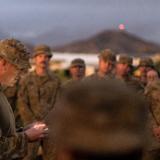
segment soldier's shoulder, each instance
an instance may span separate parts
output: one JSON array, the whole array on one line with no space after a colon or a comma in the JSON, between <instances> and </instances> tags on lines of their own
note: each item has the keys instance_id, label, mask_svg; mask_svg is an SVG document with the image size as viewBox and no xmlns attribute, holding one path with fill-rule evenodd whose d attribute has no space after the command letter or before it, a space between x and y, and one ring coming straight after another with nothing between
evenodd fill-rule
<instances>
[{"instance_id":1,"label":"soldier's shoulder","mask_svg":"<svg viewBox=\"0 0 160 160\"><path fill-rule=\"evenodd\" d=\"M58 77L54 71L49 71L49 75L52 80L56 80L56 81L60 82L60 78Z\"/></svg>"},{"instance_id":2,"label":"soldier's shoulder","mask_svg":"<svg viewBox=\"0 0 160 160\"><path fill-rule=\"evenodd\" d=\"M26 85L31 81L33 80L34 74L33 72L29 72L25 74L26 75L21 76L19 81L19 85Z\"/></svg>"},{"instance_id":3,"label":"soldier's shoulder","mask_svg":"<svg viewBox=\"0 0 160 160\"><path fill-rule=\"evenodd\" d=\"M145 93L148 94L149 94L155 91L160 91L160 80L155 80L157 81L154 81L148 84L145 88Z\"/></svg>"},{"instance_id":4,"label":"soldier's shoulder","mask_svg":"<svg viewBox=\"0 0 160 160\"><path fill-rule=\"evenodd\" d=\"M114 79L114 76L110 74L106 75L102 77L97 74L99 73L94 73L84 78L83 80L103 80Z\"/></svg>"},{"instance_id":5,"label":"soldier's shoulder","mask_svg":"<svg viewBox=\"0 0 160 160\"><path fill-rule=\"evenodd\" d=\"M97 73L93 73L93 74L87 76L82 79L85 80L96 79L98 77Z\"/></svg>"}]
</instances>

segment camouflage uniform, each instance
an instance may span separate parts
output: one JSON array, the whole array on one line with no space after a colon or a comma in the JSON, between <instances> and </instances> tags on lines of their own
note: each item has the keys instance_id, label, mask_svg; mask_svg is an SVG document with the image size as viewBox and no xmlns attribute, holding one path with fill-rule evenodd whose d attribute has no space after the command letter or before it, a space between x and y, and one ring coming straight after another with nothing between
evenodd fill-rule
<instances>
[{"instance_id":1,"label":"camouflage uniform","mask_svg":"<svg viewBox=\"0 0 160 160\"><path fill-rule=\"evenodd\" d=\"M12 109L3 93L2 94L2 90L0 90L0 123L1 121L0 128L0 159L3 160L9 160L19 157L17 158L22 157L25 155L27 147L27 138L23 132L21 133L16 133L15 125L15 121ZM28 59L29 61L29 55L24 47L20 42L20 41L13 39L8 39L0 41L0 57L1 57L10 63L18 67L18 69L27 69L29 66Z\"/></svg>"},{"instance_id":2,"label":"camouflage uniform","mask_svg":"<svg viewBox=\"0 0 160 160\"><path fill-rule=\"evenodd\" d=\"M55 102L59 87L60 87L60 81L58 77L51 71L47 71L47 73L43 76L41 76L37 75L35 71L29 73L25 76L21 82L20 91L19 89L18 98L18 103L20 115L22 116L22 121L23 119L24 124L27 124L34 121L35 120L42 120L53 107ZM32 57L34 57L40 54L45 54L51 58L51 54L49 49L48 46L44 45L39 45L34 48L35 52Z\"/></svg>"},{"instance_id":3,"label":"camouflage uniform","mask_svg":"<svg viewBox=\"0 0 160 160\"><path fill-rule=\"evenodd\" d=\"M35 71L29 73L25 76L23 82L22 80L18 95L18 107L22 120L25 125L31 122L38 120L43 120L48 113L52 110L56 101L56 97L58 93L60 86L60 81L58 77L52 72L51 71L47 71L46 75L42 76L37 75ZM29 151L30 149L28 156L24 159L33 160L31 159L36 159L37 151L39 146L39 142L34 144L29 144ZM49 48L45 45L41 45L36 47L35 46L35 51L34 56L36 56L40 54L45 54L51 57L51 54Z\"/></svg>"},{"instance_id":4,"label":"camouflage uniform","mask_svg":"<svg viewBox=\"0 0 160 160\"><path fill-rule=\"evenodd\" d=\"M142 95L138 94L131 90L123 83L117 80L92 80L88 81L82 81L74 84L65 90L64 91L55 107L55 110L51 112L47 119L48 124L50 128L49 137L50 141L54 140L57 148L59 152L58 152L57 156L59 156L60 151L64 149L64 150L69 151L69 154L73 152L72 158L75 160L75 155L81 156L77 158L77 159L86 159L83 157L83 153L106 156L111 154L113 156L120 155L124 153L129 153L133 150L138 150L142 152L147 141L146 136L146 106L145 101ZM50 160L52 159L52 150L50 153ZM62 158L56 157L60 160Z\"/></svg>"},{"instance_id":5,"label":"camouflage uniform","mask_svg":"<svg viewBox=\"0 0 160 160\"><path fill-rule=\"evenodd\" d=\"M143 159L152 160L159 160L160 158L160 141L159 143L157 139L153 134L153 128L158 127L160 127L160 100L159 96L160 92L160 81L154 81L145 88L145 95L146 95L148 99L150 104L149 111L149 124L151 142L148 149L148 153L146 153L146 157Z\"/></svg>"},{"instance_id":6,"label":"camouflage uniform","mask_svg":"<svg viewBox=\"0 0 160 160\"><path fill-rule=\"evenodd\" d=\"M32 73L27 74L25 78L25 81L22 82L21 85L19 92L18 102L19 110L21 116L24 123L25 124L27 124L36 120L43 120L44 118L53 107L56 100L57 93L60 86L60 82L56 75L54 73L50 72L45 76L39 76L34 72L30 72Z\"/></svg>"},{"instance_id":7,"label":"camouflage uniform","mask_svg":"<svg viewBox=\"0 0 160 160\"><path fill-rule=\"evenodd\" d=\"M18 111L17 103L18 93L19 85L19 81L17 81L17 83L13 86L11 87L7 86L3 86L3 92L7 98L7 101L8 99L10 106L11 104L12 110L13 110L16 123L16 128L21 128L23 125L21 118Z\"/></svg>"},{"instance_id":8,"label":"camouflage uniform","mask_svg":"<svg viewBox=\"0 0 160 160\"><path fill-rule=\"evenodd\" d=\"M18 135L15 131L15 126L14 122L15 120L13 116L13 113L11 107L8 102L4 94L0 90L0 106L1 114L0 116L1 126L2 128L2 124L4 126L5 130L3 131L1 127L1 133L2 132L3 134L0 138L0 160L10 160L16 158L20 158L24 157L27 152L27 138L26 138L24 133L18 133ZM8 111L10 113L5 113ZM8 129L7 131L7 127L9 127ZM10 125L12 126L9 126Z\"/></svg>"}]
</instances>

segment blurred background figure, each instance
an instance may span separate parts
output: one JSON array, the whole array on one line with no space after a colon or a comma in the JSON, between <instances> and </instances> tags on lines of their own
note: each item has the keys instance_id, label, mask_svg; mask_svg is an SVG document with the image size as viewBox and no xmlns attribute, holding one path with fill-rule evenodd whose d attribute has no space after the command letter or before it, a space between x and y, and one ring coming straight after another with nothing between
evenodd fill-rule
<instances>
[{"instance_id":1,"label":"blurred background figure","mask_svg":"<svg viewBox=\"0 0 160 160\"><path fill-rule=\"evenodd\" d=\"M114 68L115 60L116 62L116 57L114 53L109 49L106 49L104 50L99 54L98 59L99 57L98 68L97 72L87 77L87 78L98 79L102 79L106 77L106 76L108 77L112 77L112 72Z\"/></svg>"},{"instance_id":2,"label":"blurred background figure","mask_svg":"<svg viewBox=\"0 0 160 160\"><path fill-rule=\"evenodd\" d=\"M129 56L125 54L120 54L119 58L116 63L115 66L114 74L114 78L121 81L126 83L129 87L131 87L135 89L139 92L143 92L144 88L140 82L136 79L134 78L132 74L133 70L133 66L132 63L133 59Z\"/></svg>"},{"instance_id":3,"label":"blurred background figure","mask_svg":"<svg viewBox=\"0 0 160 160\"><path fill-rule=\"evenodd\" d=\"M84 60L80 58L75 58L77 59L73 59L70 64L69 71L70 79L66 80L63 84L61 88L62 88L61 90L63 90L63 86L64 87L65 87L73 83L74 82L82 80L85 76L86 69L86 65Z\"/></svg>"},{"instance_id":4,"label":"blurred background figure","mask_svg":"<svg viewBox=\"0 0 160 160\"><path fill-rule=\"evenodd\" d=\"M156 69L154 68L154 64L151 58L147 57L140 59L140 62L135 72L135 76L139 79L144 86L146 86L147 82L147 72L151 70L152 70Z\"/></svg>"},{"instance_id":5,"label":"blurred background figure","mask_svg":"<svg viewBox=\"0 0 160 160\"><path fill-rule=\"evenodd\" d=\"M115 73L114 71L115 75L115 78L127 81L131 79L132 73L132 66L133 68L132 63L132 58L126 54L120 54L119 58L116 63L115 68Z\"/></svg>"},{"instance_id":6,"label":"blurred background figure","mask_svg":"<svg viewBox=\"0 0 160 160\"><path fill-rule=\"evenodd\" d=\"M85 71L86 65L84 60L80 58L77 58L73 60L72 59L69 70L71 78L72 81L76 80L74 81L79 80L85 77Z\"/></svg>"},{"instance_id":7,"label":"blurred background figure","mask_svg":"<svg viewBox=\"0 0 160 160\"><path fill-rule=\"evenodd\" d=\"M149 70L146 75L147 81L147 85L148 85L153 82L159 80L159 75L157 71L155 70Z\"/></svg>"},{"instance_id":8,"label":"blurred background figure","mask_svg":"<svg viewBox=\"0 0 160 160\"><path fill-rule=\"evenodd\" d=\"M129 89L125 84L118 80L109 79L107 80L93 80L83 81L76 83L65 89L63 93L62 93L54 111L51 112L47 119L49 126L50 130L48 140L53 143L49 148L48 153L50 160L52 160L53 154L55 155L51 149L52 145L56 147L57 160L117 160L121 159L126 160L141 160L143 152L147 142L146 135L146 122L147 114L146 110L147 108L144 97L140 94L138 94L133 90Z\"/></svg>"}]
</instances>

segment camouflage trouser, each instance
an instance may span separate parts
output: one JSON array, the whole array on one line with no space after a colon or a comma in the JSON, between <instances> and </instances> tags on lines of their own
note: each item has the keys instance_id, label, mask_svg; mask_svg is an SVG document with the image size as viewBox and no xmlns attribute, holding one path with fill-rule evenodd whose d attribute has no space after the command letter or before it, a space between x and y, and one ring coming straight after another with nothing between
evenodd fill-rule
<instances>
[{"instance_id":1,"label":"camouflage trouser","mask_svg":"<svg viewBox=\"0 0 160 160\"><path fill-rule=\"evenodd\" d=\"M144 154L143 160L160 160L160 149L158 149L156 150L149 151L145 153Z\"/></svg>"},{"instance_id":2,"label":"camouflage trouser","mask_svg":"<svg viewBox=\"0 0 160 160\"><path fill-rule=\"evenodd\" d=\"M40 142L36 142L32 143L29 143L28 146L28 152L26 156L25 156L23 160L36 160L37 158L38 151L40 144Z\"/></svg>"}]
</instances>

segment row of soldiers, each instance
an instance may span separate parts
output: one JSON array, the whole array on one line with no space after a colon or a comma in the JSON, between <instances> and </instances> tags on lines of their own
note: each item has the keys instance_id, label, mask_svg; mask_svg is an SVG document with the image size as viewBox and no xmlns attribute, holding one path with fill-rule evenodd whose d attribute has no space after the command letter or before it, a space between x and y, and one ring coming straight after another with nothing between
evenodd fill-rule
<instances>
[{"instance_id":1,"label":"row of soldiers","mask_svg":"<svg viewBox=\"0 0 160 160\"><path fill-rule=\"evenodd\" d=\"M143 99L142 93L145 93L149 98L150 102L153 102L153 96L149 93L154 90L152 84L157 85L158 73L150 59L146 59L140 62L140 64L136 70L133 69L132 63L132 59L126 55L121 55L118 60L111 50L103 50L98 57L99 61L98 69L95 74L85 77L85 69L86 65L84 60L78 58L73 60L71 63L70 68L71 79L62 84L60 79L53 72L49 70L49 62L52 55L50 47L43 45L39 45L34 48L32 56L36 66L34 71L19 75L15 86L9 87L3 83L3 90L11 104L13 110L15 114L17 127L25 126L35 121L44 121L48 122L50 133L49 131L49 136L44 139L28 144L28 152L24 159L29 160L36 160L38 155L42 155L44 160L52 160L57 156L59 152L55 146L56 143L60 144L61 140L65 145L62 147L63 151L60 155L60 160L67 159L67 156L72 156L76 159L102 159L106 159L106 157L115 159L119 157L128 157L139 160L142 155L143 148L147 139L144 135L148 132L145 129L146 120L145 115L146 115L145 110L149 108L152 121L153 122L149 124L156 143L159 139L160 132L158 119L159 115L159 108L153 103L148 107ZM150 145L148 150L152 153L146 152L145 157L151 159L159 157L158 146L155 150ZM16 40L12 40L7 45L12 47L17 51L22 49L15 45L10 45ZM147 77L148 75L153 75L149 82ZM59 132L55 133L56 127L57 127ZM115 108L120 105L123 107Z\"/></svg>"},{"instance_id":2,"label":"row of soldiers","mask_svg":"<svg viewBox=\"0 0 160 160\"><path fill-rule=\"evenodd\" d=\"M99 62L97 71L92 75L89 77L102 78L103 78L107 76L110 77L114 77L123 80L128 81L131 79L129 78L134 78L141 82L141 83L144 87L149 83L154 80L159 78L159 73L155 67L153 62L152 59L147 57L145 58L140 59L139 65L135 67L134 65L133 67L133 60L129 55L125 54L120 54L118 58L116 56L111 50L107 49L101 52L98 57L99 57ZM84 60L82 59L76 58L78 59L75 59L71 62L70 71L71 74L73 79L80 79L84 77L85 77L85 67L86 65ZM73 73L76 72L77 67L77 73ZM75 74L81 74L79 75L75 76L77 75ZM78 70L79 67L79 72Z\"/></svg>"}]
</instances>

